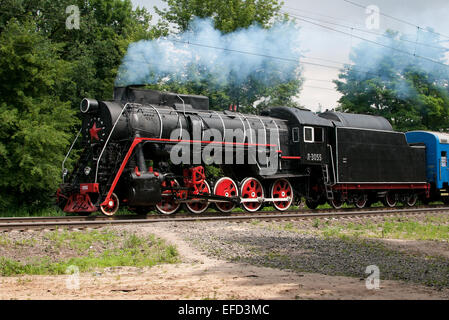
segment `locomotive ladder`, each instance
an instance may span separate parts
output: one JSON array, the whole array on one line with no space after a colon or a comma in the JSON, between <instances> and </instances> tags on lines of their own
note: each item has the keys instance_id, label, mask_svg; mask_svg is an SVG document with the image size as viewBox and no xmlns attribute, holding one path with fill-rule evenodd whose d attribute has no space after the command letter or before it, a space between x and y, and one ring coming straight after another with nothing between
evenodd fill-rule
<instances>
[{"instance_id":1,"label":"locomotive ladder","mask_svg":"<svg viewBox=\"0 0 449 320\"><path fill-rule=\"evenodd\" d=\"M331 183L329 175L329 170L328 165L322 165L322 168L323 178L326 194L327 199L331 200L334 199Z\"/></svg>"}]
</instances>

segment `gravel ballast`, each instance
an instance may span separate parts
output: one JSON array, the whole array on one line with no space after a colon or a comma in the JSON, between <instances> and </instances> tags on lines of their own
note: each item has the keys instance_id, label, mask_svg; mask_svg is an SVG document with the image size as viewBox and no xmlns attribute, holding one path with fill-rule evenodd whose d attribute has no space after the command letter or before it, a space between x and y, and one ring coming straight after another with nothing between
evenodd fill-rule
<instances>
[{"instance_id":1,"label":"gravel ballast","mask_svg":"<svg viewBox=\"0 0 449 320\"><path fill-rule=\"evenodd\" d=\"M380 271L380 278L386 280L401 280L425 285L437 288L449 288L449 259L439 256L430 256L423 254L412 253L396 250L377 240L353 238L323 237L316 235L284 230L264 222L259 224L249 223L215 222L200 223L174 223L164 224L164 228L180 234L187 241L207 255L233 262L241 262L255 265L302 272L317 273L334 276L349 276L364 279L368 276L365 272L367 267L373 265L377 266Z\"/></svg>"}]
</instances>

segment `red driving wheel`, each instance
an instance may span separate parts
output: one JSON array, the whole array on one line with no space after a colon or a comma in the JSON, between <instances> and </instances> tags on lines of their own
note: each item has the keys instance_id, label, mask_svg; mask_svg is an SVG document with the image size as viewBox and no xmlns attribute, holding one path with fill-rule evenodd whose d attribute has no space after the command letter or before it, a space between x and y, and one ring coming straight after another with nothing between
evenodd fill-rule
<instances>
[{"instance_id":1,"label":"red driving wheel","mask_svg":"<svg viewBox=\"0 0 449 320\"><path fill-rule=\"evenodd\" d=\"M247 199L264 199L264 193L263 188L261 184L257 179L253 178L247 178L242 181L241 186L241 192L240 192L242 200ZM241 202L244 209L250 212L255 212L259 210L262 206L262 202L256 201L258 202Z\"/></svg>"},{"instance_id":2,"label":"red driving wheel","mask_svg":"<svg viewBox=\"0 0 449 320\"><path fill-rule=\"evenodd\" d=\"M214 194L219 196L230 197L234 197L238 196L238 187L236 183L232 179L227 177L223 177L216 182L214 189ZM224 213L229 213L235 208L235 204L231 202L223 202L219 203L215 203L218 210Z\"/></svg>"},{"instance_id":3,"label":"red driving wheel","mask_svg":"<svg viewBox=\"0 0 449 320\"><path fill-rule=\"evenodd\" d=\"M289 198L289 200L287 201L280 201L278 202L274 201L273 204L276 209L280 211L285 211L289 209L293 201L293 190L291 185L289 181L285 179L277 179L273 184L271 188L271 197L274 198Z\"/></svg>"},{"instance_id":4,"label":"red driving wheel","mask_svg":"<svg viewBox=\"0 0 449 320\"><path fill-rule=\"evenodd\" d=\"M180 208L181 204L175 201L175 200L177 196L175 191L171 192L173 191L169 189L162 192L162 200L157 205L156 203L156 208L161 214L165 214L167 215L175 213ZM170 183L171 187L179 187L179 183L175 180L171 180ZM167 181L163 181L161 184L162 189L163 188L167 188L168 184Z\"/></svg>"},{"instance_id":5,"label":"red driving wheel","mask_svg":"<svg viewBox=\"0 0 449 320\"><path fill-rule=\"evenodd\" d=\"M187 208L191 213L198 214L205 212L207 210L209 206L209 202L206 200L198 200L200 201L195 201L186 203ZM197 189L197 191L195 191L194 195L197 194L208 195L212 192L211 191L209 184L205 181L201 183L201 184Z\"/></svg>"}]
</instances>

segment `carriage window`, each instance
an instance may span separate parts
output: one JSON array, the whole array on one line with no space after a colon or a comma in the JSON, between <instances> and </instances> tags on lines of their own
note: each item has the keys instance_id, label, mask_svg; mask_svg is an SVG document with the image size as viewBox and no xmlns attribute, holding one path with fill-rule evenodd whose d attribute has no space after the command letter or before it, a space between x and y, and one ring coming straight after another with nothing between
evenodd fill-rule
<instances>
[{"instance_id":1,"label":"carriage window","mask_svg":"<svg viewBox=\"0 0 449 320\"><path fill-rule=\"evenodd\" d=\"M314 140L316 143L320 143L324 141L324 132L323 128L314 128Z\"/></svg>"},{"instance_id":2,"label":"carriage window","mask_svg":"<svg viewBox=\"0 0 449 320\"><path fill-rule=\"evenodd\" d=\"M306 142L313 143L314 141L314 133L313 135L314 128L310 127L304 127L304 141Z\"/></svg>"},{"instance_id":3,"label":"carriage window","mask_svg":"<svg viewBox=\"0 0 449 320\"><path fill-rule=\"evenodd\" d=\"M292 138L293 142L299 142L300 139L299 128L293 128L292 131Z\"/></svg>"},{"instance_id":4,"label":"carriage window","mask_svg":"<svg viewBox=\"0 0 449 320\"><path fill-rule=\"evenodd\" d=\"M443 151L441 154L441 167L447 167L447 152Z\"/></svg>"}]
</instances>

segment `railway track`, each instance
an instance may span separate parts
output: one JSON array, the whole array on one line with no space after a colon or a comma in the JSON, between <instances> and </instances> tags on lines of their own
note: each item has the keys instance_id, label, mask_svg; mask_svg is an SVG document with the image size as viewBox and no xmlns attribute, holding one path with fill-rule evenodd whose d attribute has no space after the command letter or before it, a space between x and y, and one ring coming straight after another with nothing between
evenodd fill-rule
<instances>
[{"instance_id":1,"label":"railway track","mask_svg":"<svg viewBox=\"0 0 449 320\"><path fill-rule=\"evenodd\" d=\"M257 213L235 212L229 214L209 213L198 215L187 214L167 215L127 215L110 217L102 216L91 216L87 217L79 216L57 217L24 217L0 218L0 232L19 231L65 228L72 229L97 228L114 225L177 222L214 221L234 221L267 220L302 220L315 218L320 219L330 218L337 219L351 217L366 217L396 215L415 215L433 213L449 213L449 207L443 206L425 206L427 207L407 208L397 208L393 209L387 208L351 209L336 211L332 209L316 210L293 210L284 212L272 211L262 211Z\"/></svg>"}]
</instances>

